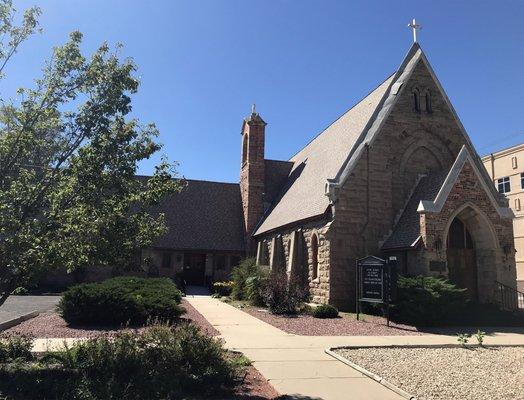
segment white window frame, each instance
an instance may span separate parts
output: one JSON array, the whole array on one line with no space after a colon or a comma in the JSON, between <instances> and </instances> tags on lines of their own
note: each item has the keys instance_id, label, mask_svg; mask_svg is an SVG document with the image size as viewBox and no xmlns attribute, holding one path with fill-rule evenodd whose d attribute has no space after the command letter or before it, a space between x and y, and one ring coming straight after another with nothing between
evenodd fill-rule
<instances>
[{"instance_id":1,"label":"white window frame","mask_svg":"<svg viewBox=\"0 0 524 400\"><path fill-rule=\"evenodd\" d=\"M510 177L508 176L506 177L504 177L497 179L497 188L500 194L506 194L510 192L511 190Z\"/></svg>"}]
</instances>

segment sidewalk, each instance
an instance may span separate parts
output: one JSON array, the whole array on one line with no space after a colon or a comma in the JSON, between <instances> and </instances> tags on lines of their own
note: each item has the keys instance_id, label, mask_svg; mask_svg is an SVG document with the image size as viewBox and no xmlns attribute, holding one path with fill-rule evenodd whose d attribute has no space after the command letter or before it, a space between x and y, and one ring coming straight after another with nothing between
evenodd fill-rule
<instances>
[{"instance_id":1,"label":"sidewalk","mask_svg":"<svg viewBox=\"0 0 524 400\"><path fill-rule=\"evenodd\" d=\"M364 346L401 345L457 344L456 337L443 335L400 336L300 336L286 333L230 305L208 296L187 296L186 298L220 333L229 349L241 351L252 360L254 365L270 382L278 392L292 396L298 399L350 400L399 400L403 398L385 387L348 366L336 360L324 352L325 348L354 345ZM485 344L524 344L524 335L520 334L501 333L491 335L486 338Z\"/></svg>"}]
</instances>

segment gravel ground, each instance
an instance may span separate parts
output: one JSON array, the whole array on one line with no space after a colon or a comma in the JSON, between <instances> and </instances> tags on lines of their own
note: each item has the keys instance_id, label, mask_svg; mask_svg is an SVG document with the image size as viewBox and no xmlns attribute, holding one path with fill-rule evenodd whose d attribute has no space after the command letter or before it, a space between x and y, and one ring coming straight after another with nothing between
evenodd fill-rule
<instances>
[{"instance_id":1,"label":"gravel ground","mask_svg":"<svg viewBox=\"0 0 524 400\"><path fill-rule=\"evenodd\" d=\"M116 329L113 327L106 327L102 326L96 327L76 326L72 327L67 325L66 321L55 312L45 312L36 317L22 323L3 332L7 334L20 334L38 338L90 338L102 336L111 336L124 329ZM183 298L181 305L186 309L186 313L183 315L183 319L189 320L193 323L198 326L207 334L214 336L220 334L199 312ZM138 328L136 329L129 329L135 332L140 332L145 328Z\"/></svg>"},{"instance_id":2,"label":"gravel ground","mask_svg":"<svg viewBox=\"0 0 524 400\"><path fill-rule=\"evenodd\" d=\"M383 378L421 400L442 400L446 399L469 400L487 399L492 400L524 400L524 347L472 347L466 348L454 347L452 348L384 348L338 349L337 353Z\"/></svg>"},{"instance_id":3,"label":"gravel ground","mask_svg":"<svg viewBox=\"0 0 524 400\"><path fill-rule=\"evenodd\" d=\"M366 316L364 321L357 321L353 315L330 319L321 319L306 315L288 316L274 315L266 311L252 307L244 307L242 310L257 318L274 326L288 333L307 336L379 336L422 335L415 327L391 323L390 327L387 327L385 318Z\"/></svg>"}]
</instances>

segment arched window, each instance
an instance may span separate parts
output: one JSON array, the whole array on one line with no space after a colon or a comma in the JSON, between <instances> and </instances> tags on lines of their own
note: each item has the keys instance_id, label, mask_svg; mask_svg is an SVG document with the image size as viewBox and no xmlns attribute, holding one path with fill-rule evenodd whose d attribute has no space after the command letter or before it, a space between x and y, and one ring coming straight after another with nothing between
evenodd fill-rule
<instances>
[{"instance_id":1,"label":"arched window","mask_svg":"<svg viewBox=\"0 0 524 400\"><path fill-rule=\"evenodd\" d=\"M311 242L312 264L312 280L314 280L318 278L318 238L316 234L313 234L311 238Z\"/></svg>"},{"instance_id":2,"label":"arched window","mask_svg":"<svg viewBox=\"0 0 524 400\"><path fill-rule=\"evenodd\" d=\"M416 112L420 112L420 94L418 89L414 87L413 92L413 103L414 111Z\"/></svg>"},{"instance_id":3,"label":"arched window","mask_svg":"<svg viewBox=\"0 0 524 400\"><path fill-rule=\"evenodd\" d=\"M247 133L243 135L242 150L242 164L244 164L247 162L248 148L248 142L249 138Z\"/></svg>"},{"instance_id":4,"label":"arched window","mask_svg":"<svg viewBox=\"0 0 524 400\"><path fill-rule=\"evenodd\" d=\"M431 113L432 111L432 105L431 98L431 94L429 90L426 90L425 95L425 108L427 113Z\"/></svg>"}]
</instances>

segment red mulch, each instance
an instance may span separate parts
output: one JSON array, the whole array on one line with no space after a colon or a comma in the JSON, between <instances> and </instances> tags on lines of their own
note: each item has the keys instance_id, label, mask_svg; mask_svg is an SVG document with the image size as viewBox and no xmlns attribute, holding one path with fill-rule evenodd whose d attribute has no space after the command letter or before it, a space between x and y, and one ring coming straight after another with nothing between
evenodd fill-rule
<instances>
[{"instance_id":1,"label":"red mulch","mask_svg":"<svg viewBox=\"0 0 524 400\"><path fill-rule=\"evenodd\" d=\"M386 324L386 319L380 317L365 315L365 321L358 321L352 317L345 316L331 319L323 319L315 318L309 315L298 315L294 316L276 315L260 308L246 307L241 309L253 316L282 330L288 333L307 336L389 336L412 335L424 335L413 326L391 323L389 328Z\"/></svg>"},{"instance_id":2,"label":"red mulch","mask_svg":"<svg viewBox=\"0 0 524 400\"><path fill-rule=\"evenodd\" d=\"M90 326L80 326L70 327L64 319L55 312L47 312L41 314L36 317L26 321L3 332L10 334L15 334L24 335L36 338L93 338L103 336L110 336L114 335L120 331L127 330L139 333L146 328L128 328L116 329L113 327L108 327L100 326L96 327Z\"/></svg>"}]
</instances>

